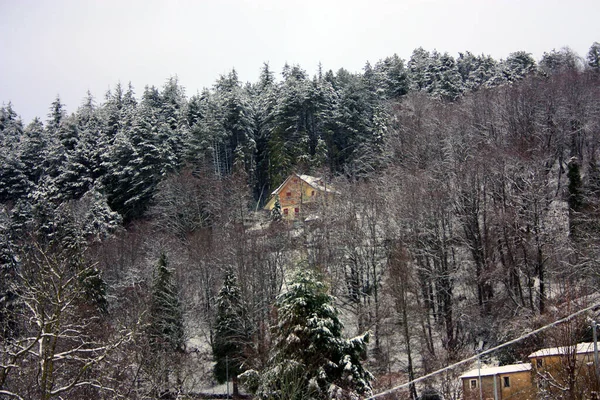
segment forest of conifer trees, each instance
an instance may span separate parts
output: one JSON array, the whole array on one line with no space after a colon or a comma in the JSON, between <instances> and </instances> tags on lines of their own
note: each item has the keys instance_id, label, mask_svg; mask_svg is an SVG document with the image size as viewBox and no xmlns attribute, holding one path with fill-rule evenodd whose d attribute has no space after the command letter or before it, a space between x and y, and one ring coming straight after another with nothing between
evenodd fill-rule
<instances>
[{"instance_id":1,"label":"forest of conifer trees","mask_svg":"<svg viewBox=\"0 0 600 400\"><path fill-rule=\"evenodd\" d=\"M417 48L407 62L395 55L365 66L361 72L321 70L311 78L299 65L285 66L280 77L265 64L256 83L241 83L234 69L211 87L188 97L176 77L169 78L162 88L145 87L139 95L131 85L116 84L100 101L90 93L76 111L68 115L59 97L50 105L47 118L25 124L10 103L0 107L0 397L22 399L189 398L223 380L223 359L245 392L255 391L257 398L352 398L377 392L473 355L478 342L489 348L598 300L600 275L600 44L594 43L583 58L567 48L546 53L537 63L527 52L516 52L501 60L468 52L454 56ZM337 195L313 210L310 221L274 221L262 208L273 191L293 172L320 176L336 188ZM488 363L517 363L540 346L588 340L590 332L583 318L566 334L552 331L488 357ZM460 398L459 369L397 395L412 400L431 388L449 400ZM306 348L317 349L309 358Z\"/></svg>"}]
</instances>

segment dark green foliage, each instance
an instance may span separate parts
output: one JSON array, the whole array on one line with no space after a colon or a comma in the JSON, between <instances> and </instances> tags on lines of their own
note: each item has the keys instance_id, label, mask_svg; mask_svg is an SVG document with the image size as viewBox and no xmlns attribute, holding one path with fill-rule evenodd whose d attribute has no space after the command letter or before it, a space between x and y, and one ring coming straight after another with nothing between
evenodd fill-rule
<instances>
[{"instance_id":1,"label":"dark green foliage","mask_svg":"<svg viewBox=\"0 0 600 400\"><path fill-rule=\"evenodd\" d=\"M16 290L16 269L18 261L18 247L14 239L11 224L11 216L4 208L0 208L0 338L12 337L16 335L18 323L16 315L17 300L18 296Z\"/></svg>"},{"instance_id":2,"label":"dark green foliage","mask_svg":"<svg viewBox=\"0 0 600 400\"><path fill-rule=\"evenodd\" d=\"M503 67L504 80L511 82L517 81L536 71L536 63L531 54L523 51L520 51L509 54L504 63Z\"/></svg>"},{"instance_id":3,"label":"dark green foliage","mask_svg":"<svg viewBox=\"0 0 600 400\"><path fill-rule=\"evenodd\" d=\"M179 297L177 287L174 280L173 271L168 266L166 254L162 253L159 259L155 269L151 293L149 313L149 321L147 332L152 348L156 351L170 352L183 350L184 342L184 333L182 308L179 301Z\"/></svg>"},{"instance_id":4,"label":"dark green foliage","mask_svg":"<svg viewBox=\"0 0 600 400\"><path fill-rule=\"evenodd\" d=\"M219 383L225 382L227 378L236 380L238 375L245 370L244 366L246 359L246 350L250 343L250 337L246 313L240 289L235 274L229 268L225 273L223 284L219 292L217 300L217 312L215 324L214 340L212 346L215 363L214 370L215 377Z\"/></svg>"},{"instance_id":5,"label":"dark green foliage","mask_svg":"<svg viewBox=\"0 0 600 400\"><path fill-rule=\"evenodd\" d=\"M594 42L590 48L588 53L587 56L587 64L589 68L593 71L598 72L600 72L600 43L596 42Z\"/></svg>"},{"instance_id":6,"label":"dark green foliage","mask_svg":"<svg viewBox=\"0 0 600 400\"><path fill-rule=\"evenodd\" d=\"M282 212L281 205L279 200L279 196L277 196L273 209L271 211L271 220L276 221L280 221L282 218Z\"/></svg>"},{"instance_id":7,"label":"dark green foliage","mask_svg":"<svg viewBox=\"0 0 600 400\"><path fill-rule=\"evenodd\" d=\"M552 73L557 73L571 71L577 71L579 68L580 62L577 55L569 48L564 48L559 51L553 50L550 52L545 52L542 57L539 64L540 68L545 72L549 74Z\"/></svg>"},{"instance_id":8,"label":"dark green foliage","mask_svg":"<svg viewBox=\"0 0 600 400\"><path fill-rule=\"evenodd\" d=\"M16 154L7 149L0 148L0 203L13 202L21 198L26 196L30 185L25 172L26 167Z\"/></svg>"},{"instance_id":9,"label":"dark green foliage","mask_svg":"<svg viewBox=\"0 0 600 400\"><path fill-rule=\"evenodd\" d=\"M310 398L320 399L335 398L353 393L369 396L371 390L370 381L373 377L362 365L362 358L365 353L368 334L350 339L342 338L343 327L333 304L333 298L327 293L327 289L315 272L308 270L300 270L296 274L287 291L277 298L278 324L272 328L274 351L269 367L262 373L257 393L260 398L280 399L289 398ZM290 389L290 385L297 387L292 397L285 392Z\"/></svg>"},{"instance_id":10,"label":"dark green foliage","mask_svg":"<svg viewBox=\"0 0 600 400\"><path fill-rule=\"evenodd\" d=\"M108 311L107 288L107 283L103 280L101 272L97 269L92 267L82 272L79 277L83 290L83 294L88 304L93 306L102 314L106 314Z\"/></svg>"},{"instance_id":11,"label":"dark green foliage","mask_svg":"<svg viewBox=\"0 0 600 400\"><path fill-rule=\"evenodd\" d=\"M36 118L24 129L25 137L21 147L21 152L20 157L21 161L24 165L24 171L28 179L31 183L36 184L45 172L48 153L48 140L46 136L42 122Z\"/></svg>"},{"instance_id":12,"label":"dark green foliage","mask_svg":"<svg viewBox=\"0 0 600 400\"><path fill-rule=\"evenodd\" d=\"M375 66L375 70L380 76L380 85L385 92L387 98L398 100L409 92L409 74L403 60L395 54L391 57L388 57L378 62Z\"/></svg>"}]
</instances>

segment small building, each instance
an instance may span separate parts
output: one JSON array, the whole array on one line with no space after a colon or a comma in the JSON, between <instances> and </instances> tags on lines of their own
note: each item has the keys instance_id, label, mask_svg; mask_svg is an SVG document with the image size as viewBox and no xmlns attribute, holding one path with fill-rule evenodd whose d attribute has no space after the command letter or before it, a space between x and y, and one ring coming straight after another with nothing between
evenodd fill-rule
<instances>
[{"instance_id":1,"label":"small building","mask_svg":"<svg viewBox=\"0 0 600 400\"><path fill-rule=\"evenodd\" d=\"M533 367L533 374L539 391L548 395L572 392L587 398L600 389L600 384L597 380L594 361L594 343L579 343L575 345L545 348L530 354L529 358Z\"/></svg>"},{"instance_id":2,"label":"small building","mask_svg":"<svg viewBox=\"0 0 600 400\"><path fill-rule=\"evenodd\" d=\"M277 199L279 199L283 219L290 220L294 220L299 218L315 203L320 200L326 199L337 192L321 178L293 173L276 189L271 193L271 197L263 209L271 211L275 206Z\"/></svg>"},{"instance_id":3,"label":"small building","mask_svg":"<svg viewBox=\"0 0 600 400\"><path fill-rule=\"evenodd\" d=\"M500 400L504 399L523 400L535 399L535 390L531 380L531 364L527 363L522 363L495 367L487 367L470 370L460 376L462 381L463 395L463 400Z\"/></svg>"}]
</instances>

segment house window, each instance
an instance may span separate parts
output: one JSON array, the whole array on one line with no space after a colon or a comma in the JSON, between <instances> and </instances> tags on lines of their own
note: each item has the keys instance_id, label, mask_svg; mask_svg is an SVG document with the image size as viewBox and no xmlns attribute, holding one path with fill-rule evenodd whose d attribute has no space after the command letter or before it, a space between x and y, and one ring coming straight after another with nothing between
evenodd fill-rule
<instances>
[{"instance_id":1,"label":"house window","mask_svg":"<svg viewBox=\"0 0 600 400\"><path fill-rule=\"evenodd\" d=\"M470 389L476 389L477 387L477 380L475 379L471 379L470 382Z\"/></svg>"},{"instance_id":2,"label":"house window","mask_svg":"<svg viewBox=\"0 0 600 400\"><path fill-rule=\"evenodd\" d=\"M313 189L311 192L311 197L315 195L315 191Z\"/></svg>"},{"instance_id":3,"label":"house window","mask_svg":"<svg viewBox=\"0 0 600 400\"><path fill-rule=\"evenodd\" d=\"M289 197L287 198L291 197L292 193L291 192L287 192L286 195L286 197Z\"/></svg>"},{"instance_id":4,"label":"house window","mask_svg":"<svg viewBox=\"0 0 600 400\"><path fill-rule=\"evenodd\" d=\"M503 385L505 388L509 388L510 386L510 378L508 377L503 377Z\"/></svg>"},{"instance_id":5,"label":"house window","mask_svg":"<svg viewBox=\"0 0 600 400\"><path fill-rule=\"evenodd\" d=\"M288 215L289 210L287 209L289 208L284 208L283 213L284 211L284 215Z\"/></svg>"},{"instance_id":6,"label":"house window","mask_svg":"<svg viewBox=\"0 0 600 400\"><path fill-rule=\"evenodd\" d=\"M299 209L297 206L294 210L294 211L297 215L299 213Z\"/></svg>"},{"instance_id":7,"label":"house window","mask_svg":"<svg viewBox=\"0 0 600 400\"><path fill-rule=\"evenodd\" d=\"M542 368L543 366L543 359L539 358L537 358L536 361L536 367L538 368Z\"/></svg>"}]
</instances>

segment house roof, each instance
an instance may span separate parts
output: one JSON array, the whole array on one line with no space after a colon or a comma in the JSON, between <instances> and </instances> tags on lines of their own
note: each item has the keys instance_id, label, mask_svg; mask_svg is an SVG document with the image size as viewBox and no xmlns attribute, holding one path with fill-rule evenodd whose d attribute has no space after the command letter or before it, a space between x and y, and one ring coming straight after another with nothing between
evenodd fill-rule
<instances>
[{"instance_id":1,"label":"house roof","mask_svg":"<svg viewBox=\"0 0 600 400\"><path fill-rule=\"evenodd\" d=\"M574 350L576 354L581 354L592 353L594 350L593 343L589 343L579 343L575 346L565 346L549 348L542 349L535 352L529 355L528 357L531 358L560 355L572 354Z\"/></svg>"},{"instance_id":2,"label":"house roof","mask_svg":"<svg viewBox=\"0 0 600 400\"><path fill-rule=\"evenodd\" d=\"M330 187L329 187L322 185L322 178L313 177L308 175L298 175L300 178L312 187L320 191L336 193L337 192Z\"/></svg>"},{"instance_id":3,"label":"house roof","mask_svg":"<svg viewBox=\"0 0 600 400\"><path fill-rule=\"evenodd\" d=\"M271 195L279 194L280 191L292 177L296 176L302 180L310 186L320 191L325 192L338 193L330 187L324 186L322 184L322 178L306 175L293 173L289 177L285 179L283 183L272 192Z\"/></svg>"},{"instance_id":4,"label":"house roof","mask_svg":"<svg viewBox=\"0 0 600 400\"><path fill-rule=\"evenodd\" d=\"M520 364L514 364L496 367L483 367L479 370L480 369L474 369L466 372L459 377L462 378L476 378L480 376L492 376L502 374L506 374L520 372L531 371L531 364L527 363L522 363Z\"/></svg>"}]
</instances>

